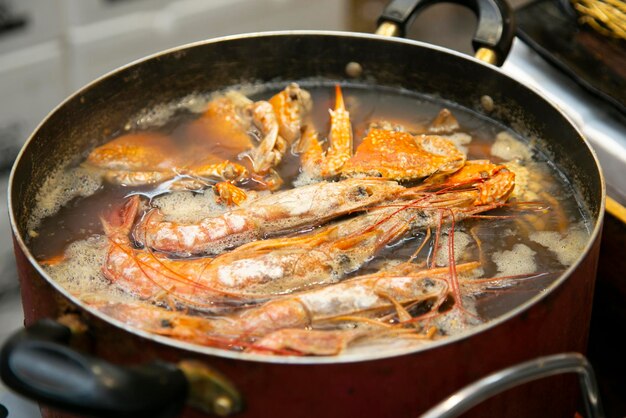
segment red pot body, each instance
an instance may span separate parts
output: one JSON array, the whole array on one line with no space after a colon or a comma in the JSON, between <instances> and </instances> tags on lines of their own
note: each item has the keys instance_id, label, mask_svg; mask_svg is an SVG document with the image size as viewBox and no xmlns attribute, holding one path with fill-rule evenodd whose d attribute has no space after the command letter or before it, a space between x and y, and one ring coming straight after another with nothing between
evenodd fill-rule
<instances>
[{"instance_id":1,"label":"red pot body","mask_svg":"<svg viewBox=\"0 0 626 418\"><path fill-rule=\"evenodd\" d=\"M88 314L80 307L73 304L41 277L18 247L16 253L18 263L26 326L44 317L55 317L72 312L80 313L88 325L87 340L78 345L98 356L119 364L140 364L155 359L175 362L185 359L199 359L221 372L231 380L243 396L246 406L245 411L237 416L248 417L274 416L279 417L415 417L464 386L490 373L520 362L549 354L586 351L599 244L597 239L591 250L569 277L554 291L522 313L485 331L437 348L389 358L349 363L319 364L281 364L247 361L199 354L139 337ZM530 417L534 416L571 417L580 409L576 375L554 377L520 386L488 400L471 411L471 416ZM201 417L206 415L193 408L186 408L181 417ZM44 417L69 417L73 416L43 408Z\"/></svg>"}]
</instances>

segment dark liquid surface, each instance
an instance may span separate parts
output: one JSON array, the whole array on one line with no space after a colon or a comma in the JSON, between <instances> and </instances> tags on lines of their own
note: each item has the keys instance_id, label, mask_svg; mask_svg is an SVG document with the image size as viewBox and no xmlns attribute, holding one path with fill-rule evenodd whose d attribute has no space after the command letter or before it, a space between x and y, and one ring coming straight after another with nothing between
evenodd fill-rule
<instances>
[{"instance_id":1,"label":"dark liquid surface","mask_svg":"<svg viewBox=\"0 0 626 418\"><path fill-rule=\"evenodd\" d=\"M452 238L461 247L458 253L450 254L446 245L436 249L432 238L415 261L447 265L452 258L458 263L480 261L482 270L481 278L503 278L489 282L472 290L477 314L484 320L495 318L540 293L569 266L559 258L558 253L547 248L545 239L540 244L533 233L544 232L543 238L568 237L573 230L582 242L563 252L577 251L583 248L588 238L588 226L570 185L539 149L531 148L532 160L522 164L530 174L530 199L549 209L540 213L523 211L525 205L515 198L509 206L457 224L453 234L445 227L440 238L444 242ZM522 143L528 143L507 128L474 113L447 103L433 101L415 94L386 89L376 89L345 85L343 92L353 125L355 148L359 144L370 122L383 120L401 124L410 132L426 132L430 123L443 107L447 107L457 119L461 127L460 132L470 135L472 140L467 146L468 159L488 159L497 163L505 160L490 153L497 133L506 132ZM151 187L131 188L104 183L92 196L75 198L65 204L58 213L42 220L37 230L37 235L30 240L30 248L37 259L45 260L61 255L70 243L104 234L100 219L115 206L119 206L129 193L139 191L149 192ZM426 231L420 231L384 249L380 254L351 276L377 272L387 261L407 261L422 242ZM329 129L329 109L335 105L334 89L332 85L302 85L312 94L313 108L310 117L321 138L325 138ZM182 147L187 139L182 136L186 124L191 123L199 115L191 112L178 112L164 125L153 129L173 136ZM277 170L284 181L283 188L291 188L299 173L299 156L288 151ZM516 253L526 265L531 259L534 266L510 270L511 259ZM250 96L254 100L267 99L284 86L278 86ZM231 150L216 143L214 152L226 156Z\"/></svg>"}]
</instances>

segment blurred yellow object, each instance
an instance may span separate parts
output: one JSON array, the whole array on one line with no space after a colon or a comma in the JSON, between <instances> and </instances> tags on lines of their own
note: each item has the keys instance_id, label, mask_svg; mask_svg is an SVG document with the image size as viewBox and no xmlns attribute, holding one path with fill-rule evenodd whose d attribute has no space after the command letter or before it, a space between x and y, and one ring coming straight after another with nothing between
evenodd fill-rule
<instances>
[{"instance_id":1,"label":"blurred yellow object","mask_svg":"<svg viewBox=\"0 0 626 418\"><path fill-rule=\"evenodd\" d=\"M606 201L606 211L616 218L620 220L626 226L626 208L619 203L613 199L607 196Z\"/></svg>"},{"instance_id":2,"label":"blurred yellow object","mask_svg":"<svg viewBox=\"0 0 626 418\"><path fill-rule=\"evenodd\" d=\"M570 0L573 7L579 14L579 23L583 24L587 24L603 35L626 40L626 2L621 0Z\"/></svg>"}]
</instances>

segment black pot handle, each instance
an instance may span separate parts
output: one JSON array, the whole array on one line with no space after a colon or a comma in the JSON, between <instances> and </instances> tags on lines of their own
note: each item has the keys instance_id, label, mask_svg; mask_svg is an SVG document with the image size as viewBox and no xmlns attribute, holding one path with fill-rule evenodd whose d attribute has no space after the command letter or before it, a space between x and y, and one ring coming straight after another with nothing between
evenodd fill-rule
<instances>
[{"instance_id":1,"label":"black pot handle","mask_svg":"<svg viewBox=\"0 0 626 418\"><path fill-rule=\"evenodd\" d=\"M76 351L66 346L71 336L70 329L52 320L41 320L34 325L15 334L6 342L0 354L0 377L7 386L31 399L69 412L96 417L154 417L163 418L177 416L186 400L189 387L185 374L174 365L158 362L136 367L120 367Z\"/></svg>"},{"instance_id":2,"label":"black pot handle","mask_svg":"<svg viewBox=\"0 0 626 418\"><path fill-rule=\"evenodd\" d=\"M506 58L510 50L515 33L514 16L510 7L504 0L392 0L386 7L379 19L377 33L405 37L407 27L412 23L413 19L420 11L433 4L444 2L455 3L469 8L476 14L478 21L472 44L476 53L476 57L484 61L500 66Z\"/></svg>"}]
</instances>

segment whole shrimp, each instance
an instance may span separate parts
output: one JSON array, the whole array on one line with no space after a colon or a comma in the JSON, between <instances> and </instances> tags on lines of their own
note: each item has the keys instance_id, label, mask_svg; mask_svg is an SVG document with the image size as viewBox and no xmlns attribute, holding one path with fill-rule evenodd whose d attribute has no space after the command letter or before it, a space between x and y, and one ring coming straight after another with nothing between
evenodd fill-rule
<instances>
[{"instance_id":1,"label":"whole shrimp","mask_svg":"<svg viewBox=\"0 0 626 418\"><path fill-rule=\"evenodd\" d=\"M375 327L390 327L384 316L377 325L377 318L408 305L428 304L424 309L438 307L449 291L447 277L449 273L448 268L420 269L416 264L404 263L386 271L357 277L318 289L277 298L259 306L243 309L235 315L211 317L191 315L139 303L88 302L93 306L105 313L132 326L151 332L210 346L215 341L234 341L245 342L264 341L260 346L266 346L280 335L283 341L299 339L300 334L292 330L323 326L347 319L357 320L362 319ZM472 271L479 264L473 262L458 266L458 272ZM304 335L300 345L304 346L307 341L315 347L314 334ZM322 354L312 347L307 353Z\"/></svg>"},{"instance_id":2,"label":"whole shrimp","mask_svg":"<svg viewBox=\"0 0 626 418\"><path fill-rule=\"evenodd\" d=\"M233 209L219 215L205 218L196 223L178 223L164 220L163 214L156 209L149 212L135 229L135 239L144 245L158 251L184 256L195 254L218 254L225 250L256 240L322 224L332 219L395 197L406 189L395 182L381 179L350 179L333 183L323 182L279 192L253 200L241 208Z\"/></svg>"}]
</instances>

